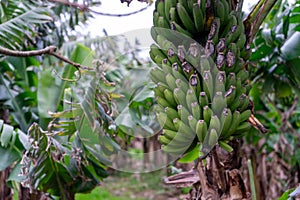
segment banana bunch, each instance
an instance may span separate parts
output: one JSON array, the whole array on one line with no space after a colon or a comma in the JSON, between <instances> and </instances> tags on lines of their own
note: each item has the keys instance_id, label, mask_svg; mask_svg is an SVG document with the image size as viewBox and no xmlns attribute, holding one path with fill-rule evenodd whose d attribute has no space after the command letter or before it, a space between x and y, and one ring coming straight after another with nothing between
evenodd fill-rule
<instances>
[{"instance_id":1,"label":"banana bunch","mask_svg":"<svg viewBox=\"0 0 300 200\"><path fill-rule=\"evenodd\" d=\"M159 140L162 144L162 149L173 154L182 154L192 149L198 143L202 144L201 151L206 155L217 144L228 151L233 151L232 147L227 143L234 138L241 137L250 127L247 121L251 114L249 94L251 87L248 79L247 60L250 55L250 49L246 45L246 37L243 22L241 16L241 10L236 10L229 0L157 0L153 16L154 26L151 30L151 34L156 43L151 45L150 58L159 66L152 69L150 75L153 82L157 84L154 90L159 109L157 116L159 122L163 128L162 135L159 136Z\"/></svg>"}]
</instances>

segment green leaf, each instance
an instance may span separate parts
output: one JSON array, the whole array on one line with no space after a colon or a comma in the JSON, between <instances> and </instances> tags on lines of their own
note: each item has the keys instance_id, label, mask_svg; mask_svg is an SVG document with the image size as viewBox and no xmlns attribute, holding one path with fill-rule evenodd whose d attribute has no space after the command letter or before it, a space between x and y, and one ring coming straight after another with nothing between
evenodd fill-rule
<instances>
[{"instance_id":1,"label":"green leaf","mask_svg":"<svg viewBox=\"0 0 300 200\"><path fill-rule=\"evenodd\" d=\"M153 93L154 84L150 84L150 83L148 84L141 89L143 90L141 90L135 94L132 100L130 101L135 102L142 102L149 98L154 98L154 91Z\"/></svg>"},{"instance_id":2,"label":"green leaf","mask_svg":"<svg viewBox=\"0 0 300 200\"><path fill-rule=\"evenodd\" d=\"M16 161L21 158L21 153L12 148L4 148L0 146L0 171L4 170L6 168Z\"/></svg>"},{"instance_id":3,"label":"green leaf","mask_svg":"<svg viewBox=\"0 0 300 200\"><path fill-rule=\"evenodd\" d=\"M287 40L281 48L281 51L283 55L286 60L292 60L296 58L300 58L300 32L294 32L292 36Z\"/></svg>"},{"instance_id":4,"label":"green leaf","mask_svg":"<svg viewBox=\"0 0 300 200\"><path fill-rule=\"evenodd\" d=\"M256 49L255 50L252 54L251 56L251 60L258 60L263 58L269 55L270 51L271 52L275 50L272 48L271 48L264 43L262 44Z\"/></svg>"},{"instance_id":5,"label":"green leaf","mask_svg":"<svg viewBox=\"0 0 300 200\"><path fill-rule=\"evenodd\" d=\"M29 125L26 120L25 115L23 111L21 106L20 106L15 98L15 92L12 90L10 88L8 83L4 78L2 74L0 74L0 83L5 86L5 90L8 95L11 102L12 107L14 110L15 111L11 114L15 117L15 119L19 124L19 125L23 131L26 131Z\"/></svg>"},{"instance_id":6,"label":"green leaf","mask_svg":"<svg viewBox=\"0 0 300 200\"><path fill-rule=\"evenodd\" d=\"M15 181L20 182L24 180L25 178L24 176L20 176L21 170L23 166L22 164L18 163L13 169L8 178L7 181Z\"/></svg>"},{"instance_id":7,"label":"green leaf","mask_svg":"<svg viewBox=\"0 0 300 200\"><path fill-rule=\"evenodd\" d=\"M118 127L119 125L121 129L122 126L129 127L133 127L135 126L135 122L132 119L129 107L126 107L120 114L116 119L115 121ZM126 130L125 131L126 133Z\"/></svg>"},{"instance_id":8,"label":"green leaf","mask_svg":"<svg viewBox=\"0 0 300 200\"><path fill-rule=\"evenodd\" d=\"M294 189L290 189L286 191L285 191L280 198L276 199L279 200L288 200L289 198L289 194L293 192Z\"/></svg>"},{"instance_id":9,"label":"green leaf","mask_svg":"<svg viewBox=\"0 0 300 200\"><path fill-rule=\"evenodd\" d=\"M59 80L48 70L44 70L39 73L38 86L38 93L37 91L38 99L38 108L39 114L41 118L49 118L50 116L48 112L55 112L59 103L60 103L61 99L61 94L62 86L65 86L64 85L61 80Z\"/></svg>"},{"instance_id":10,"label":"green leaf","mask_svg":"<svg viewBox=\"0 0 300 200\"><path fill-rule=\"evenodd\" d=\"M8 145L11 139L11 138L15 137L13 135L15 134L13 130L13 127L5 124L4 123L1 136L0 140L1 144L2 147L6 148Z\"/></svg>"},{"instance_id":11,"label":"green leaf","mask_svg":"<svg viewBox=\"0 0 300 200\"><path fill-rule=\"evenodd\" d=\"M187 153L181 158L177 161L180 163L188 163L192 162L201 156L200 145L199 143L193 150Z\"/></svg>"},{"instance_id":12,"label":"green leaf","mask_svg":"<svg viewBox=\"0 0 300 200\"><path fill-rule=\"evenodd\" d=\"M1 19L0 30L0 45L15 49L17 47L21 48L21 41L25 34L28 35L33 35L36 30L31 27L35 27L33 25L46 23L53 20L51 16L49 15L50 11L49 7L43 6L39 4L31 2L19 1L14 2L10 1L8 7L11 9L5 8L6 13L6 20Z\"/></svg>"},{"instance_id":13,"label":"green leaf","mask_svg":"<svg viewBox=\"0 0 300 200\"><path fill-rule=\"evenodd\" d=\"M49 71L45 70L39 74L38 97L38 105L39 113L42 118L50 118L48 111L56 112L58 107L62 100L64 90L66 86L66 82L56 77ZM71 56L71 60L77 63L88 66L92 66L92 62L94 54L90 49L80 44L78 44L74 50ZM64 68L62 77L65 78L70 79L74 76L75 66L68 65Z\"/></svg>"}]
</instances>

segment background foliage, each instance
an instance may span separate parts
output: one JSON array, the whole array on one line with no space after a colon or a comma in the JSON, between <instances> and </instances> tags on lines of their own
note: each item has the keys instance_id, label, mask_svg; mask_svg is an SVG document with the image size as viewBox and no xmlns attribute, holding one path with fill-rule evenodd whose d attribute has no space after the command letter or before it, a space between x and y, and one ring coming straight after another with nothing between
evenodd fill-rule
<instances>
[{"instance_id":1,"label":"background foliage","mask_svg":"<svg viewBox=\"0 0 300 200\"><path fill-rule=\"evenodd\" d=\"M148 77L138 83L136 77L147 75L152 64L139 56L138 43L130 44L122 37L91 38L76 31L77 26L83 27L87 20L92 17L90 13L66 5L42 1L2 0L0 4L0 46L16 50L28 50L41 49L49 45L56 45L62 54L74 61L86 66L93 67L93 71L81 71L83 77L76 83L64 80L57 76L74 80L79 76L75 68L52 57L43 56L20 58L0 55L0 145L0 171L10 168L11 172L8 181L9 187L19 190L18 183L54 196L60 196L64 199L74 198L76 192L89 192L98 185L108 174L106 170L111 164L107 157L121 148L128 148L136 135L143 133L147 136L153 135L159 127L148 114L155 103L152 90L153 85L148 83ZM300 161L299 138L300 118L298 98L299 91L300 41L300 1L290 4L280 1L275 6L253 42L253 53L251 58L254 74L252 78L252 97L255 104L255 113L269 130L268 135L260 135L253 129L246 137L246 141L257 155L257 174L264 178L259 179L267 196L276 198L299 182ZM84 0L87 5L94 6L100 5L100 1ZM262 164L266 164L267 171L262 170ZM104 141L100 147L99 141ZM128 108L126 113L123 108Z\"/></svg>"}]
</instances>

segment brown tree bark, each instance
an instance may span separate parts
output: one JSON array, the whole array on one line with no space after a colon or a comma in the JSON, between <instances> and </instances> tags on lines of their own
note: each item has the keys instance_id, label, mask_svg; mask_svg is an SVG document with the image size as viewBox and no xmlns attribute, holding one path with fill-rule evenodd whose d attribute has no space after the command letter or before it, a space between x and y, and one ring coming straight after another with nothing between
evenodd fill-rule
<instances>
[{"instance_id":1,"label":"brown tree bark","mask_svg":"<svg viewBox=\"0 0 300 200\"><path fill-rule=\"evenodd\" d=\"M194 190L190 194L190 199L213 200L219 199L226 200L236 200L251 199L251 193L247 189L246 185L242 176L242 172L240 171L242 158L240 154L241 141L237 140L231 143L235 150L235 151L229 153L224 150L218 146L215 147L204 160L199 159L197 165L197 170L199 177L199 181L194 186Z\"/></svg>"},{"instance_id":2,"label":"brown tree bark","mask_svg":"<svg viewBox=\"0 0 300 200\"><path fill-rule=\"evenodd\" d=\"M6 181L9 176L10 172L11 172L11 168L9 167L4 170L0 172L0 200L8 200L12 199L13 194L13 190L9 187L7 186ZM6 109L0 109L0 119L3 119L4 123L10 123L9 118L9 111Z\"/></svg>"},{"instance_id":3,"label":"brown tree bark","mask_svg":"<svg viewBox=\"0 0 300 200\"><path fill-rule=\"evenodd\" d=\"M4 170L0 172L0 200L11 200L13 196L13 190L7 186L6 181L9 175L11 170L10 167L9 167Z\"/></svg>"}]
</instances>

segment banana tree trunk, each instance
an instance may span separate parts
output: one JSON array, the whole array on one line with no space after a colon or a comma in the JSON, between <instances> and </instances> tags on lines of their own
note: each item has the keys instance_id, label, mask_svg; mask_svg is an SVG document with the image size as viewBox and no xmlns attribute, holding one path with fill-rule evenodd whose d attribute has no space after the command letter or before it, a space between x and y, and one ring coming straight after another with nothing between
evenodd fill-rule
<instances>
[{"instance_id":1,"label":"banana tree trunk","mask_svg":"<svg viewBox=\"0 0 300 200\"><path fill-rule=\"evenodd\" d=\"M199 182L194 185L194 192L191 192L191 199L212 199L232 200L233 199L238 200L247 199L251 199L250 192L246 190L246 186L244 182L240 171L242 158L239 154L240 145L240 141L235 140L237 141L233 141L231 145L235 147L236 151L229 153L217 146L212 150L210 154L206 158L204 163L203 160L199 159L197 165L197 170L199 177Z\"/></svg>"},{"instance_id":2,"label":"banana tree trunk","mask_svg":"<svg viewBox=\"0 0 300 200\"><path fill-rule=\"evenodd\" d=\"M13 194L12 189L7 186L6 181L10 173L10 167L8 167L8 168L0 172L0 200L11 200L13 196Z\"/></svg>"}]
</instances>

